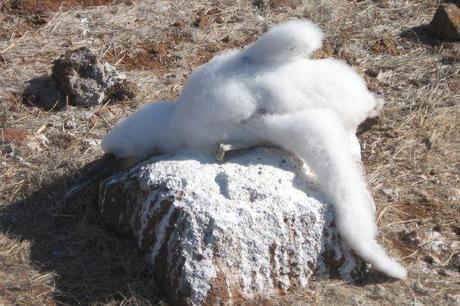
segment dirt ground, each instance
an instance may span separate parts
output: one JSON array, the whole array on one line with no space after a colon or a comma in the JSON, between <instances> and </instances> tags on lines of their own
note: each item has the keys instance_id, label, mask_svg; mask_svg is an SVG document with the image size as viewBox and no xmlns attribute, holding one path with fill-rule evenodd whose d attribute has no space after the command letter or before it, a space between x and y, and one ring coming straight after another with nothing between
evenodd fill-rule
<instances>
[{"instance_id":1,"label":"dirt ground","mask_svg":"<svg viewBox=\"0 0 460 306\"><path fill-rule=\"evenodd\" d=\"M223 50L247 45L273 24L293 18L308 18L320 24L326 34L325 46L317 57L336 57L345 60L366 78L369 88L387 100L383 113L374 126L360 136L368 179L378 206L379 239L409 270L408 280L394 281L372 271L358 283L335 279L314 280L308 290L289 293L274 302L280 305L322 304L373 305L460 305L460 216L459 207L458 104L460 96L460 43L440 42L426 29L439 3L433 0L348 0L191 1L145 0L74 0L68 1L0 0L0 304L124 304L161 304L162 293L156 285L152 271L131 243L114 236L103 228L94 209L96 190L90 190L75 201L63 203L63 195L79 175L81 167L101 154L99 140L120 118L147 102L175 99L191 70ZM91 108L68 107L64 110L48 110L22 103L22 94L26 88L51 71L52 61L67 50L88 46L139 85L139 93L133 100Z\"/></svg>"}]
</instances>

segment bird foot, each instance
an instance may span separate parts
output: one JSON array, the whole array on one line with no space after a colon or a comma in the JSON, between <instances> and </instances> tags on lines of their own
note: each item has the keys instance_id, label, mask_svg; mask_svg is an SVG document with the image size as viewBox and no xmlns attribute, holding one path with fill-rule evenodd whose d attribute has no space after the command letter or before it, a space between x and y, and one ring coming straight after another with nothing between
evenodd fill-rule
<instances>
[{"instance_id":1,"label":"bird foot","mask_svg":"<svg viewBox=\"0 0 460 306\"><path fill-rule=\"evenodd\" d=\"M216 157L217 161L222 162L224 161L224 157L227 152L232 151L241 150L251 148L257 146L256 144L238 143L232 143L228 144L219 144L219 147L216 153Z\"/></svg>"}]
</instances>

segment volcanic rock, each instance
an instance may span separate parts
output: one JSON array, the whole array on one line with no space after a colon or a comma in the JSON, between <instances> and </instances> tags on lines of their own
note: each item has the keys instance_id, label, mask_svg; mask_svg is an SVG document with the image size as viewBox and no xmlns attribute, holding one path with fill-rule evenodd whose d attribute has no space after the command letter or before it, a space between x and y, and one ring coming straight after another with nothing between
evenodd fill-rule
<instances>
[{"instance_id":1,"label":"volcanic rock","mask_svg":"<svg viewBox=\"0 0 460 306\"><path fill-rule=\"evenodd\" d=\"M118 73L113 66L108 63L101 61L89 48L83 47L79 49L68 51L53 62L52 77L58 85L59 89L63 95L69 97L69 101L71 105L91 106L100 104L112 98L119 99L127 97L134 97L136 88L130 82L126 82L126 77L123 73Z\"/></svg>"},{"instance_id":2,"label":"volcanic rock","mask_svg":"<svg viewBox=\"0 0 460 306\"><path fill-rule=\"evenodd\" d=\"M117 174L103 181L100 186L99 207L102 218L106 226L118 235L133 239L140 250L146 253L155 272L155 276L166 295L167 301L173 305L213 305L231 303L265 303L277 295L282 295L297 289L306 288L312 276L324 277L331 273L350 279L356 263L350 252L342 246L332 221L332 214L316 191L306 168L293 156L276 149L260 148L232 155L225 163L217 163L213 156L193 151L183 151L173 155L158 156L128 171Z\"/></svg>"}]
</instances>

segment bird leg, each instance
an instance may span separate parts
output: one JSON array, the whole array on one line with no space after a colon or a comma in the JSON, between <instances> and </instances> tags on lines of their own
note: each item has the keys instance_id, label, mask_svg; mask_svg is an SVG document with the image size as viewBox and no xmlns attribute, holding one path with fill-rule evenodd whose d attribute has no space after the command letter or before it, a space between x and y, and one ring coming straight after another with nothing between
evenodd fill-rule
<instances>
[{"instance_id":1,"label":"bird leg","mask_svg":"<svg viewBox=\"0 0 460 306\"><path fill-rule=\"evenodd\" d=\"M254 143L236 142L238 143L219 144L219 147L216 153L216 157L217 161L222 162L224 161L224 157L226 153L226 152L240 150L252 148L257 146L259 144Z\"/></svg>"}]
</instances>

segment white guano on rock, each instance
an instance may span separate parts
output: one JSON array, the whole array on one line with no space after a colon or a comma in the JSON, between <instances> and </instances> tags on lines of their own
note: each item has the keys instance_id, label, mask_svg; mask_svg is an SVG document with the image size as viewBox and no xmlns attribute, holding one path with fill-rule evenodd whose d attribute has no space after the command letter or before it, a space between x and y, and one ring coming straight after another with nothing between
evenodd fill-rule
<instances>
[{"instance_id":1,"label":"white guano on rock","mask_svg":"<svg viewBox=\"0 0 460 306\"><path fill-rule=\"evenodd\" d=\"M343 277L349 277L355 265L354 258L348 251L344 252L331 221L331 215L317 193L305 167L292 155L277 149L267 148L258 148L247 152L232 153L224 163L217 164L213 156L189 150L172 155L158 156L128 171L114 176L102 183L99 204L104 222L117 233L134 239L139 248L148 253L158 281L162 287L169 302L173 304L196 305L257 300L261 301L297 289L305 288L313 275L318 271L319 276L327 275L331 260L342 267Z\"/></svg>"}]
</instances>

